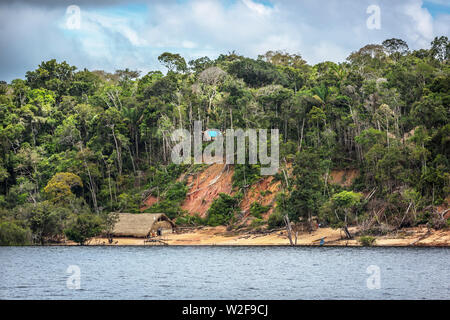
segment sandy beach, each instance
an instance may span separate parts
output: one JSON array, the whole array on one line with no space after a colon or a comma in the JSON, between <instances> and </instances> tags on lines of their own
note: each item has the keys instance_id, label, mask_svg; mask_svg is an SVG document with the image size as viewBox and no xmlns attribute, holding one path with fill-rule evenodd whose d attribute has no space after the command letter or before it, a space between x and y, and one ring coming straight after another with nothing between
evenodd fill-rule
<instances>
[{"instance_id":1,"label":"sandy beach","mask_svg":"<svg viewBox=\"0 0 450 320\"><path fill-rule=\"evenodd\" d=\"M228 232L224 226L218 227L207 227L189 230L188 232L170 234L155 238L169 245L186 246L210 246L214 245L229 246L288 246L290 243L285 230L279 230L268 233L245 233L239 234L235 232ZM435 230L424 227L416 227L414 228L406 228L385 236L377 236L374 246L450 246L450 230ZM353 240L342 239L343 233L339 230L328 228L320 228L310 233L306 232L298 235L297 241L297 245L302 246L320 246L320 238L324 238L324 246L360 246L357 235ZM92 238L88 245L128 245L132 246L149 245L161 245L161 242L147 242L142 238L114 238L113 243L109 244L106 238ZM358 230L354 227L349 229L352 234ZM76 243L68 242L65 245L73 245Z\"/></svg>"}]
</instances>

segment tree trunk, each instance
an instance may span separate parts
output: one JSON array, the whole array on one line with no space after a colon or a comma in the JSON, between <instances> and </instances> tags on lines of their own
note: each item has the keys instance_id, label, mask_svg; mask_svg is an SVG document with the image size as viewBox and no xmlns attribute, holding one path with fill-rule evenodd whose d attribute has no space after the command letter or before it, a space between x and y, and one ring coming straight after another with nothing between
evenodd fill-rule
<instances>
[{"instance_id":1,"label":"tree trunk","mask_svg":"<svg viewBox=\"0 0 450 320\"><path fill-rule=\"evenodd\" d=\"M353 237L350 233L347 226L345 226L342 228L344 232L346 235L347 239L352 239Z\"/></svg>"},{"instance_id":2,"label":"tree trunk","mask_svg":"<svg viewBox=\"0 0 450 320\"><path fill-rule=\"evenodd\" d=\"M286 228L288 236L289 241L291 246L294 246L294 243L292 239L292 231L291 226L288 215L285 215L284 217L284 221L286 225Z\"/></svg>"}]
</instances>

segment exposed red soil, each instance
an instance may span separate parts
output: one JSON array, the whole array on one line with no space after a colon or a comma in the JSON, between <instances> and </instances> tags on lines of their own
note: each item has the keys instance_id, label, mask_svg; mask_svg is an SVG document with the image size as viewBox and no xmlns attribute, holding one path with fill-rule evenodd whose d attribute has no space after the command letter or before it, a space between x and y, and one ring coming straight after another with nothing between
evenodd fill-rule
<instances>
[{"instance_id":1,"label":"exposed red soil","mask_svg":"<svg viewBox=\"0 0 450 320\"><path fill-rule=\"evenodd\" d=\"M274 177L270 176L263 179L249 188L242 201L240 206L242 211L246 212L245 213L244 217L247 217L250 213L250 207L253 202L258 202L264 206L271 206L271 209L264 214L263 215L263 219L267 219L273 211L275 204L275 199L277 194L280 190L281 182L279 181L273 181Z\"/></svg>"},{"instance_id":2,"label":"exposed red soil","mask_svg":"<svg viewBox=\"0 0 450 320\"><path fill-rule=\"evenodd\" d=\"M158 198L151 195L149 195L143 202L143 203L140 208L141 211L143 211L149 208L159 200Z\"/></svg>"},{"instance_id":3,"label":"exposed red soil","mask_svg":"<svg viewBox=\"0 0 450 320\"><path fill-rule=\"evenodd\" d=\"M211 205L214 199L216 199L220 193L232 194L232 178L234 171L234 167L224 164L212 164L203 171L196 174L188 178L188 184L190 187L186 199L181 206L183 210L186 210L190 215L198 214L202 217L205 217L207 212Z\"/></svg>"},{"instance_id":4,"label":"exposed red soil","mask_svg":"<svg viewBox=\"0 0 450 320\"><path fill-rule=\"evenodd\" d=\"M354 181L360 174L359 170L357 169L345 169L341 170L331 170L329 177L329 183L336 184L344 187L348 187L351 186Z\"/></svg>"}]
</instances>

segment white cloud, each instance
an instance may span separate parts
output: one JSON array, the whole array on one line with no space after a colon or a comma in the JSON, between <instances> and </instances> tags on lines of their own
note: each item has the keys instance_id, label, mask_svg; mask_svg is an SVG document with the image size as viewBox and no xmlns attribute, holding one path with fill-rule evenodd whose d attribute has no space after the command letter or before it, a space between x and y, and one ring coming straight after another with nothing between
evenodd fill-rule
<instances>
[{"instance_id":1,"label":"white cloud","mask_svg":"<svg viewBox=\"0 0 450 320\"><path fill-rule=\"evenodd\" d=\"M335 61L344 61L349 54L346 50L335 44L326 42L321 42L317 45L312 46L312 52L314 56L317 61L324 61L333 60L329 57L333 57Z\"/></svg>"},{"instance_id":2,"label":"white cloud","mask_svg":"<svg viewBox=\"0 0 450 320\"><path fill-rule=\"evenodd\" d=\"M433 19L431 15L427 9L421 7L423 1L417 0L411 3L405 4L404 9L405 14L411 18L412 24L410 25L411 29L409 30L407 35L409 38L423 47L427 46L433 38L434 35L433 30Z\"/></svg>"},{"instance_id":3,"label":"white cloud","mask_svg":"<svg viewBox=\"0 0 450 320\"><path fill-rule=\"evenodd\" d=\"M184 48L188 49L192 49L197 47L196 43L193 42L188 40L185 40L184 42L183 40L181 46Z\"/></svg>"},{"instance_id":4,"label":"white cloud","mask_svg":"<svg viewBox=\"0 0 450 320\"><path fill-rule=\"evenodd\" d=\"M268 15L272 13L273 9L264 5L265 4L256 3L251 0L242 0L242 1L247 7L253 11L254 11L260 15Z\"/></svg>"},{"instance_id":5,"label":"white cloud","mask_svg":"<svg viewBox=\"0 0 450 320\"><path fill-rule=\"evenodd\" d=\"M198 0L146 2L149 10L133 10L117 1L115 5L103 4L92 7L80 4L82 18L80 31L64 29L65 7L46 7L31 3L0 4L0 78L9 80L13 77L23 77L25 71L35 68L41 61L56 58L76 65L80 68L103 69L113 71L117 68L129 68L147 71L161 68L156 57L164 51L178 52L188 60L205 55L215 58L219 54L235 50L239 54L254 57L268 50L284 50L294 53L299 53L310 63L317 63L326 60L338 62L343 60L352 52L369 43L379 43L388 38L396 37L407 41L412 49L427 48L434 37L440 35L449 35L450 15L445 13L433 16L424 8L421 0L392 1L388 0L306 0L302 1L286 0L272 0L270 6L254 0L240 0L227 3L222 0ZM375 3L381 7L381 30L370 30L366 28L367 7Z\"/></svg>"},{"instance_id":6,"label":"white cloud","mask_svg":"<svg viewBox=\"0 0 450 320\"><path fill-rule=\"evenodd\" d=\"M450 34L450 15L439 15L434 22L434 29L435 35L445 35L449 36Z\"/></svg>"}]
</instances>

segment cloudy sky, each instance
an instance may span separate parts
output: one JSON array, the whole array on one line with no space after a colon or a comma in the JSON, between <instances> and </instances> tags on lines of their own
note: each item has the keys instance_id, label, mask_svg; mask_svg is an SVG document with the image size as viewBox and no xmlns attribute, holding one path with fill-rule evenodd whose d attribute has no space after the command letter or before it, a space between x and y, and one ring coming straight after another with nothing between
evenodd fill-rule
<instances>
[{"instance_id":1,"label":"cloudy sky","mask_svg":"<svg viewBox=\"0 0 450 320\"><path fill-rule=\"evenodd\" d=\"M14 1L2 0L0 4L0 80L10 81L15 78L24 78L26 70L34 70L41 61L55 58L59 61L65 61L80 68L111 70L128 68L145 72L152 70L163 70L157 60L158 55L166 51L182 54L188 60L203 56L214 58L220 54L233 51L246 56L254 57L269 50L281 50L300 54L311 64L327 60L338 62L343 61L352 52L369 43L379 43L388 38L396 37L407 41L411 49L427 48L435 36L444 35L450 37L450 0L444 0L269 0L200 0L132 1L44 0ZM375 6L380 9L379 28L373 28L375 11L367 10Z\"/></svg>"}]
</instances>

